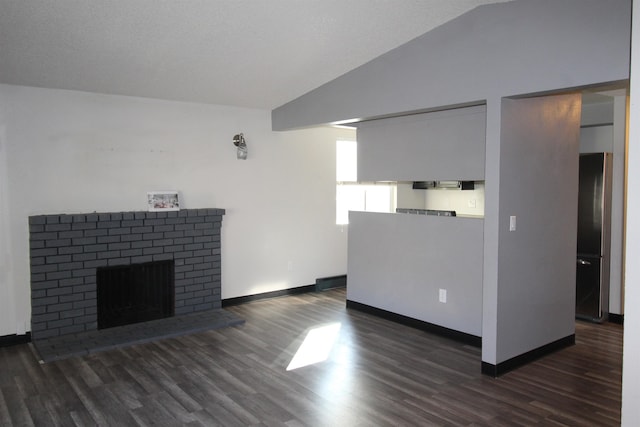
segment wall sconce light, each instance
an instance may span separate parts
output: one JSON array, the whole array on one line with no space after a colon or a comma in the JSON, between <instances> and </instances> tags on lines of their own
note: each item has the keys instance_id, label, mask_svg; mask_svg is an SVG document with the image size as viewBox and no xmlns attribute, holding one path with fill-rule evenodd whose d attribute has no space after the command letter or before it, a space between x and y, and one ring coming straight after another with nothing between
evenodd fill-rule
<instances>
[{"instance_id":1,"label":"wall sconce light","mask_svg":"<svg viewBox=\"0 0 640 427\"><path fill-rule=\"evenodd\" d=\"M237 159L239 159L246 160L248 152L246 142L244 138L243 133L238 133L240 134L236 134L233 138L233 143L237 148Z\"/></svg>"}]
</instances>

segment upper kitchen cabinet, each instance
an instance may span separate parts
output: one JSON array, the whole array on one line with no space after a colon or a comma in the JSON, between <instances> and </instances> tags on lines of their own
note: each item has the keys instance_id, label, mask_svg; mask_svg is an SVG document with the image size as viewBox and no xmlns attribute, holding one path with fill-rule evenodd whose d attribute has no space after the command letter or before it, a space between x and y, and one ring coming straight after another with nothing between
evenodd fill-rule
<instances>
[{"instance_id":1,"label":"upper kitchen cabinet","mask_svg":"<svg viewBox=\"0 0 640 427\"><path fill-rule=\"evenodd\" d=\"M484 180L486 111L486 105L476 106L362 122L358 124L357 136L358 140L358 181L418 181L427 180L444 181L448 180L475 181Z\"/></svg>"}]
</instances>

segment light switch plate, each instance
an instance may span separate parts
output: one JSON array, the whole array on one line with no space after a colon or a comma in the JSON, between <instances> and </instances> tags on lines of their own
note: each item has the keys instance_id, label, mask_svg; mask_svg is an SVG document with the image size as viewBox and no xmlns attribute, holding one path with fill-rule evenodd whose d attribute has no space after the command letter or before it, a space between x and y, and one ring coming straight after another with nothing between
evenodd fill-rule
<instances>
[{"instance_id":1,"label":"light switch plate","mask_svg":"<svg viewBox=\"0 0 640 427\"><path fill-rule=\"evenodd\" d=\"M509 231L516 231L516 216L510 216Z\"/></svg>"},{"instance_id":2,"label":"light switch plate","mask_svg":"<svg viewBox=\"0 0 640 427\"><path fill-rule=\"evenodd\" d=\"M447 297L447 293L446 289L439 289L439 302L444 303L446 303Z\"/></svg>"}]
</instances>

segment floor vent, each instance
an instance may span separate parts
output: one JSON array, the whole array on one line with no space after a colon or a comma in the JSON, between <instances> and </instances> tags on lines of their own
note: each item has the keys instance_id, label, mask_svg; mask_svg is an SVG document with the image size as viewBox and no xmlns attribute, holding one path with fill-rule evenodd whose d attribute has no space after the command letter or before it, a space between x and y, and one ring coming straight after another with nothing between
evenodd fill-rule
<instances>
[{"instance_id":1,"label":"floor vent","mask_svg":"<svg viewBox=\"0 0 640 427\"><path fill-rule=\"evenodd\" d=\"M333 288L342 287L346 287L347 281L347 275L339 275L335 276L320 278L316 279L315 290L317 292L322 291Z\"/></svg>"}]
</instances>

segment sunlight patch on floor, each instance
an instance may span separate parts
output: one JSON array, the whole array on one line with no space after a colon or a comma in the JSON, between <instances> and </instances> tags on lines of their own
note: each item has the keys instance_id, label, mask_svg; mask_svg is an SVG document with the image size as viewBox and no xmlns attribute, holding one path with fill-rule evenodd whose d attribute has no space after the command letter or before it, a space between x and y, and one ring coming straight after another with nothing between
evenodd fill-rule
<instances>
[{"instance_id":1,"label":"sunlight patch on floor","mask_svg":"<svg viewBox=\"0 0 640 427\"><path fill-rule=\"evenodd\" d=\"M296 369L325 361L328 357L338 336L341 326L339 322L330 324L314 328L310 330L286 369L288 371Z\"/></svg>"}]
</instances>

